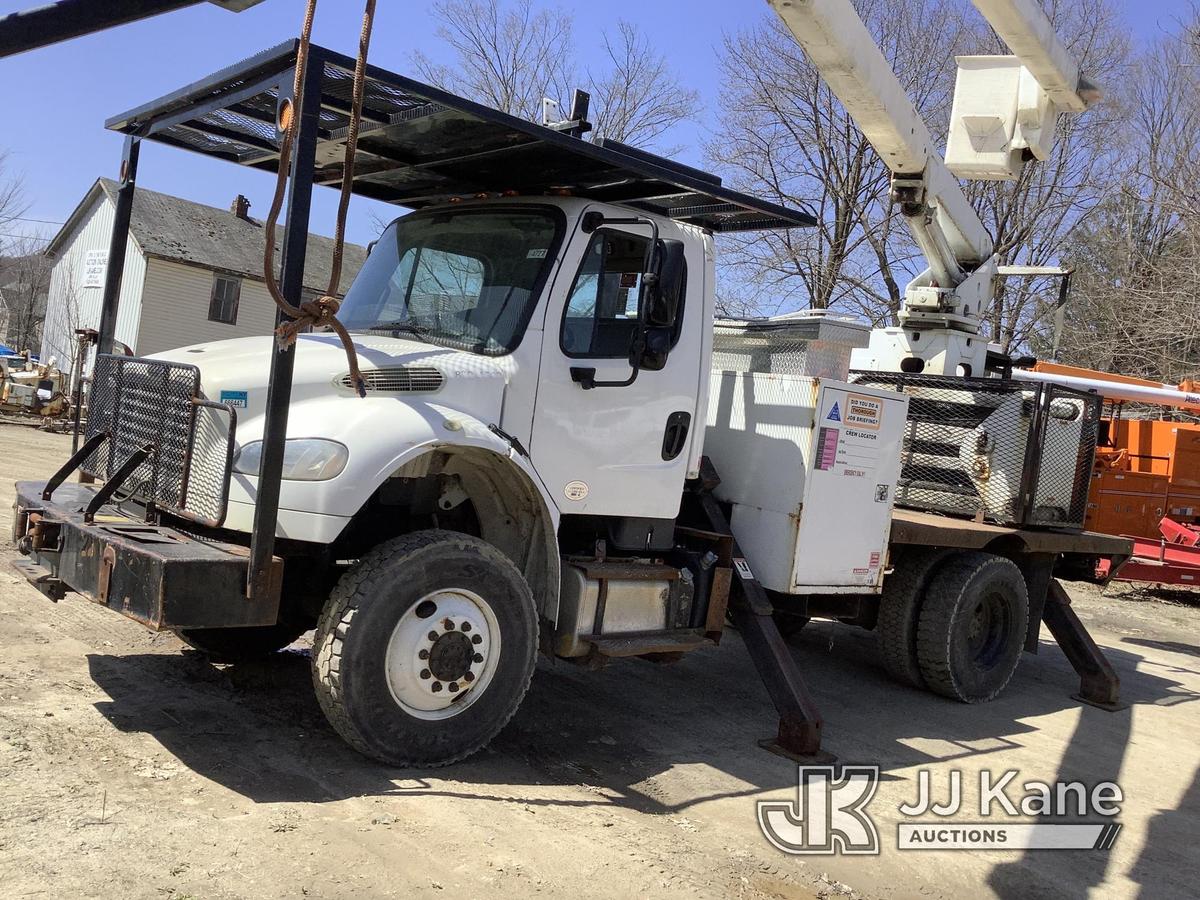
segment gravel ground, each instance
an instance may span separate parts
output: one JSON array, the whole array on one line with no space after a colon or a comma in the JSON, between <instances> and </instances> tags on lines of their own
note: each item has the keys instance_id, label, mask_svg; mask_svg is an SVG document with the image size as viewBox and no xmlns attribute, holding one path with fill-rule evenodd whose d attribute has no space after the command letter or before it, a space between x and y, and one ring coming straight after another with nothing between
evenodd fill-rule
<instances>
[{"instance_id":1,"label":"gravel ground","mask_svg":"<svg viewBox=\"0 0 1200 900\"><path fill-rule=\"evenodd\" d=\"M884 846L879 857L790 857L768 844L756 825L755 800L796 797L796 769L754 743L774 730L773 711L736 634L672 667L627 660L598 673L542 661L523 709L488 750L460 765L435 771L389 769L366 761L345 747L324 723L312 694L304 642L260 665L212 666L169 634L158 634L74 596L52 605L7 567L15 552L6 540L0 558L0 896L183 898L528 896L873 897L1194 897L1200 869L1193 842L1200 829L1200 653L1192 595L1070 586L1079 613L1120 672L1129 709L1110 714L1070 700L1078 681L1045 630L1039 655L1026 657L1004 696L989 705L965 706L892 684L879 670L871 633L815 621L792 645L826 719L825 746L844 761L880 765L883 779L871 806ZM1125 795L1120 836L1112 851L899 852L895 839L899 804L916 796L916 771L929 768L937 784L955 769L968 785L978 772L1016 768L1026 778L1121 782ZM67 438L0 424L0 492L18 478L45 478L68 453ZM10 503L0 499L0 533L10 533Z\"/></svg>"}]
</instances>

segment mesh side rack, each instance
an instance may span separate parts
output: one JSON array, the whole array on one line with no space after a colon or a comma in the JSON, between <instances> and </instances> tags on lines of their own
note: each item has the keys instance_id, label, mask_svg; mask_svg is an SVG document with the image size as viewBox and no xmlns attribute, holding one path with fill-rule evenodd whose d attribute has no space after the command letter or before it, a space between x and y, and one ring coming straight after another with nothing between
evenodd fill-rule
<instances>
[{"instance_id":1,"label":"mesh side rack","mask_svg":"<svg viewBox=\"0 0 1200 900\"><path fill-rule=\"evenodd\" d=\"M1055 386L1020 381L857 371L850 376L855 383L906 393L910 399L896 504L903 507L966 516L1006 525L1083 528L1102 402L1094 395Z\"/></svg>"},{"instance_id":2,"label":"mesh side rack","mask_svg":"<svg viewBox=\"0 0 1200 900\"><path fill-rule=\"evenodd\" d=\"M95 363L88 408L87 438L105 434L106 438L82 464L81 471L106 482L140 447L151 447L150 454L121 487L132 497L211 528L221 526L226 516L235 437L236 415L231 407L204 399L200 392L200 370L195 366L141 358L99 355Z\"/></svg>"}]
</instances>

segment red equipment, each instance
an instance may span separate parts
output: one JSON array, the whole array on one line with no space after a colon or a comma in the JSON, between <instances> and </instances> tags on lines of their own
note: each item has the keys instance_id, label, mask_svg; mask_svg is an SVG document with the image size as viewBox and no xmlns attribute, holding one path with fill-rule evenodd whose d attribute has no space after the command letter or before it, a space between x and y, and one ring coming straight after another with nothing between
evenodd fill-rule
<instances>
[{"instance_id":1,"label":"red equipment","mask_svg":"<svg viewBox=\"0 0 1200 900\"><path fill-rule=\"evenodd\" d=\"M1117 580L1177 585L1200 585L1200 530L1179 523L1164 516L1159 525L1162 537L1159 541L1133 536L1134 556L1121 567L1113 577ZM1103 580L1109 577L1110 560L1101 560L1097 567L1097 576Z\"/></svg>"}]
</instances>

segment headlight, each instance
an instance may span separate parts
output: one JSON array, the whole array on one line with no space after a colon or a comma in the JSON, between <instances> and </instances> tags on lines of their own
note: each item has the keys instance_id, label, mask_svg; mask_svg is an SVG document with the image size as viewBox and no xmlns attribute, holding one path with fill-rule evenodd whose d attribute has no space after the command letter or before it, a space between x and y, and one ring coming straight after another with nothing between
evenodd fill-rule
<instances>
[{"instance_id":1,"label":"headlight","mask_svg":"<svg viewBox=\"0 0 1200 900\"><path fill-rule=\"evenodd\" d=\"M349 451L343 444L334 441L321 439L289 439L285 443L282 478L286 480L309 481L322 481L334 478L343 471L348 461ZM241 474L257 476L260 470L263 445L262 441L255 441L241 448L235 457L233 470Z\"/></svg>"}]
</instances>

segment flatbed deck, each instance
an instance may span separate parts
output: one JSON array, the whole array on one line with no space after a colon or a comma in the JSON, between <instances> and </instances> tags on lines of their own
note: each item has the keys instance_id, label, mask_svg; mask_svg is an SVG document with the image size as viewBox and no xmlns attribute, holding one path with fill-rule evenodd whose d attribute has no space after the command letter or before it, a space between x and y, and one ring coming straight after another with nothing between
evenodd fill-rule
<instances>
[{"instance_id":1,"label":"flatbed deck","mask_svg":"<svg viewBox=\"0 0 1200 900\"><path fill-rule=\"evenodd\" d=\"M891 541L895 544L950 547L978 550L987 548L999 542L1019 541L1021 551L1029 553L1053 553L1111 558L1115 569L1133 554L1133 542L1126 538L1092 532L1010 527L915 510L895 508L891 528Z\"/></svg>"}]
</instances>

